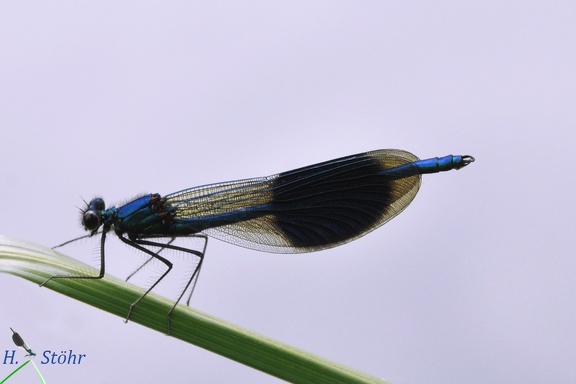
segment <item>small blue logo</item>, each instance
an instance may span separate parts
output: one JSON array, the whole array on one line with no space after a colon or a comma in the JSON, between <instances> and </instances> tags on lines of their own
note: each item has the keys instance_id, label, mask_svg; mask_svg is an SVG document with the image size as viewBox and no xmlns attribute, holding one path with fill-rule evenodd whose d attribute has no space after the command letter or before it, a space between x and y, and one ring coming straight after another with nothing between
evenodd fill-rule
<instances>
[{"instance_id":1,"label":"small blue logo","mask_svg":"<svg viewBox=\"0 0 576 384\"><path fill-rule=\"evenodd\" d=\"M37 373L41 383L45 384L46 383L37 366L31 359L36 356L36 355L19 334L11 328L10 328L13 333L12 335L12 339L16 346L25 350L28 353L24 356L28 358L23 364L19 366L6 377L0 381L0 384L3 384L20 370L26 366L27 364L31 362ZM4 360L4 364L6 364L6 360L9 359L13 362L15 351L9 356L8 352L7 350ZM15 364L18 364L17 360Z\"/></svg>"}]
</instances>

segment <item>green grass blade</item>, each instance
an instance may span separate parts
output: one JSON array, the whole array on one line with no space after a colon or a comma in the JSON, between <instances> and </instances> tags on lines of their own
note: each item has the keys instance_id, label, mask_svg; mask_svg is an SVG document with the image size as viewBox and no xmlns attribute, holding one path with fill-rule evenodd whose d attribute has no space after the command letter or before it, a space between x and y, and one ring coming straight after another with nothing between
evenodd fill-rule
<instances>
[{"instance_id":1,"label":"green grass blade","mask_svg":"<svg viewBox=\"0 0 576 384\"><path fill-rule=\"evenodd\" d=\"M7 376L3 379L0 382L0 384L3 384L14 375L29 363L32 360L27 360L27 361L18 367Z\"/></svg>"},{"instance_id":2,"label":"green grass blade","mask_svg":"<svg viewBox=\"0 0 576 384\"><path fill-rule=\"evenodd\" d=\"M287 381L298 383L384 383L380 380L255 333L183 305L178 305L173 314L171 336L195 345ZM22 241L0 236L0 273L7 273L18 276L40 285L53 275L98 274L95 269L74 259L48 248ZM143 289L107 274L102 280L73 279L54 279L48 282L45 287L103 310L125 318L130 304L142 295ZM133 311L130 320L163 333L167 332L167 314L174 302L152 293L144 298Z\"/></svg>"}]
</instances>

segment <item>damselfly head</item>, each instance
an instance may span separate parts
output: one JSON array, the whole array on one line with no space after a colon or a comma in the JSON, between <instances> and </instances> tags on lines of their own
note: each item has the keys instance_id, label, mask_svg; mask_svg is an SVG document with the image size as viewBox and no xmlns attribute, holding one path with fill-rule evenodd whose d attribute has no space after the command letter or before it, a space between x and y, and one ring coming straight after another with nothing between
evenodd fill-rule
<instances>
[{"instance_id":1,"label":"damselfly head","mask_svg":"<svg viewBox=\"0 0 576 384\"><path fill-rule=\"evenodd\" d=\"M101 213L105 208L105 203L103 199L99 198L95 198L90 201L87 208L83 213L82 219L82 223L85 229L92 232L96 231L100 227L102 223L102 218Z\"/></svg>"}]
</instances>

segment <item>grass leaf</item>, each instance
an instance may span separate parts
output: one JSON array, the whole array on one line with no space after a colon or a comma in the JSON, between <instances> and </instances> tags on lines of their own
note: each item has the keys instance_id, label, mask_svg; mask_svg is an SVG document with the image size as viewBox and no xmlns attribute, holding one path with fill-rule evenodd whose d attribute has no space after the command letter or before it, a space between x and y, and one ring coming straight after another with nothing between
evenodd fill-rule
<instances>
[{"instance_id":1,"label":"grass leaf","mask_svg":"<svg viewBox=\"0 0 576 384\"><path fill-rule=\"evenodd\" d=\"M173 314L171 336L226 357L287 381L298 383L383 383L379 379L372 377L255 333L183 305L178 305ZM34 283L41 284L54 275L98 274L96 269L51 249L23 241L0 236L0 271L21 277ZM102 280L77 279L52 279L44 287L124 318L131 303L141 296L145 290L107 274ZM166 334L168 325L167 314L174 302L151 292L136 306L129 320Z\"/></svg>"}]
</instances>

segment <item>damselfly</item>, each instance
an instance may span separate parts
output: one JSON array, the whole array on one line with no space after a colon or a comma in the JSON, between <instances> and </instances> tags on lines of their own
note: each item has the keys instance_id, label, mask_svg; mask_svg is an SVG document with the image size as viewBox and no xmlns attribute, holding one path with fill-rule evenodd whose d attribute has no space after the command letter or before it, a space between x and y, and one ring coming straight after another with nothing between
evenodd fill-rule
<instances>
[{"instance_id":1,"label":"damselfly","mask_svg":"<svg viewBox=\"0 0 576 384\"><path fill-rule=\"evenodd\" d=\"M126 320L130 318L133 309L172 269L173 264L160 253L165 249L171 249L199 258L198 263L181 294L168 314L169 319L175 307L192 283L192 289L187 300L188 305L204 258L208 236L241 246L261 251L279 253L297 253L317 251L341 245L365 235L384 224L404 210L414 198L419 188L422 174L443 172L464 167L474 161L474 157L456 155L420 160L414 155L403 150L387 149L353 155L270 176L201 186L162 196L156 193L139 197L122 206L106 208L104 200L99 198L92 199L83 211L82 221L85 229L90 232L85 238L100 233L100 273L95 276L55 276L51 278L72 278L101 279L105 273L105 242L108 232L113 230L121 241L162 262L167 268L157 281L130 307ZM199 237L203 243L201 251L174 245L174 240L179 237ZM147 247L159 249L154 251Z\"/></svg>"}]
</instances>

